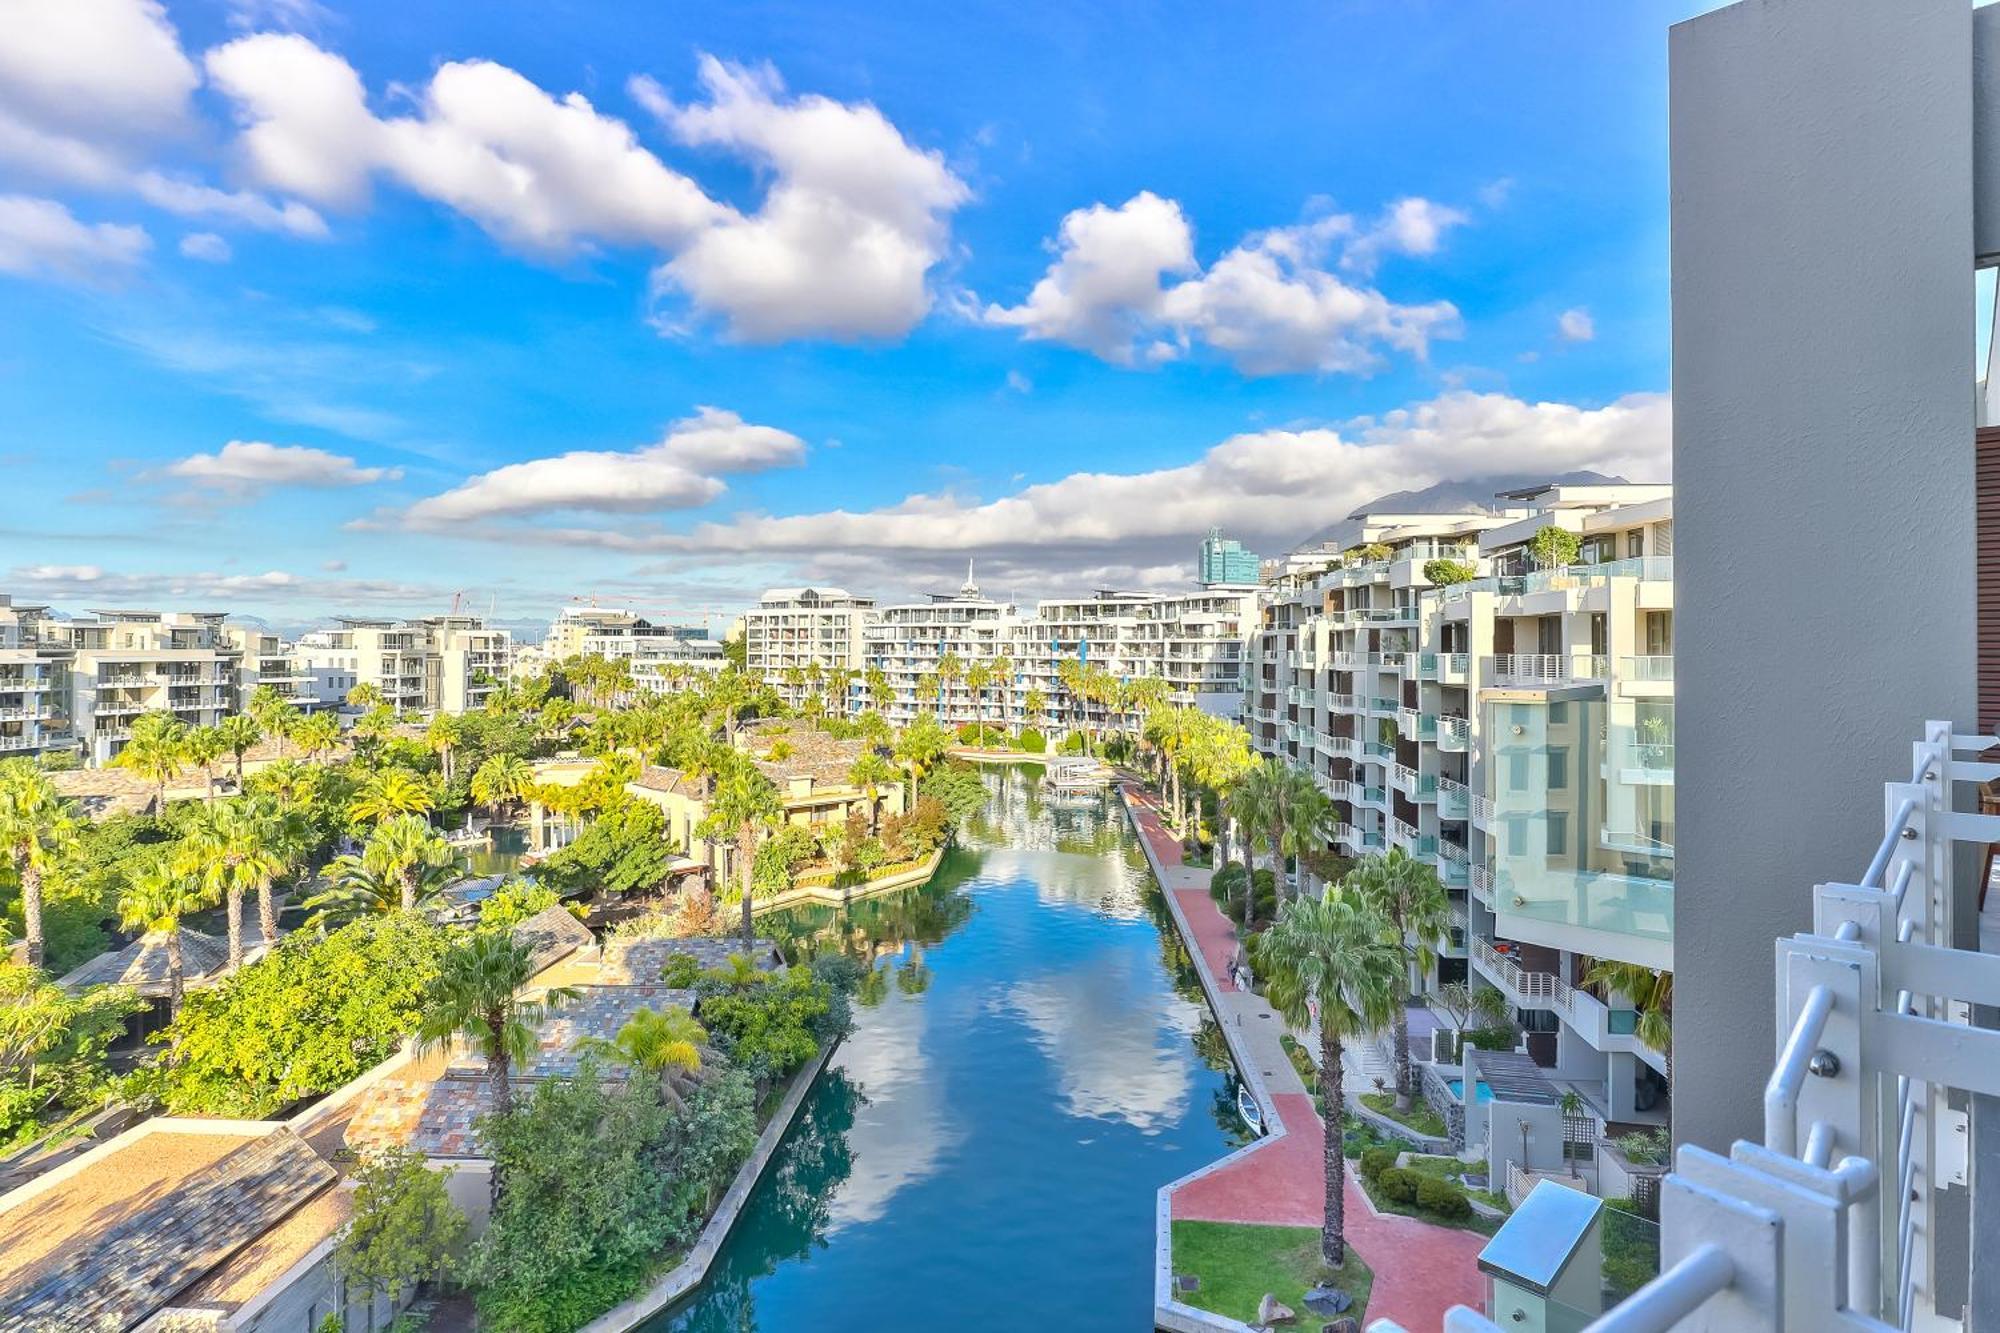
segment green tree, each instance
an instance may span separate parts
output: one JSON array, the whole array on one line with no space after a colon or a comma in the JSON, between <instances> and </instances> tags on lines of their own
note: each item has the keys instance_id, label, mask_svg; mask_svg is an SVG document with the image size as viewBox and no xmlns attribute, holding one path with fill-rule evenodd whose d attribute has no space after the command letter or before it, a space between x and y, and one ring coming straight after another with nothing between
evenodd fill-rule
<instances>
[{"instance_id":1,"label":"green tree","mask_svg":"<svg viewBox=\"0 0 2000 1333\"><path fill-rule=\"evenodd\" d=\"M1297 899L1283 908L1272 926L1254 940L1255 965L1267 981L1267 997L1292 1028L1310 1031L1316 1017L1320 1031L1319 1088L1329 1125L1338 1124L1345 1105L1341 1062L1346 1042L1380 1029L1391 1017L1402 954L1387 942L1385 922L1360 902L1335 889L1323 897ZM1345 1261L1343 1139L1331 1131L1323 1136L1324 1218L1321 1233L1321 1257L1329 1267L1340 1267Z\"/></svg>"},{"instance_id":2,"label":"green tree","mask_svg":"<svg viewBox=\"0 0 2000 1333\"><path fill-rule=\"evenodd\" d=\"M242 906L245 893L256 893L271 930L263 939L267 949L275 944L275 913L267 898L274 880L286 871L281 834L252 798L241 797L200 807L190 819L178 854L181 866L201 878L204 892L221 899L226 906L230 969L240 968L243 960Z\"/></svg>"},{"instance_id":3,"label":"green tree","mask_svg":"<svg viewBox=\"0 0 2000 1333\"><path fill-rule=\"evenodd\" d=\"M1255 762L1227 789L1226 806L1240 833L1244 857L1244 907L1243 924L1246 934L1253 927L1255 918L1255 859L1258 842L1268 837L1275 825L1282 778L1278 766L1267 762Z\"/></svg>"},{"instance_id":4,"label":"green tree","mask_svg":"<svg viewBox=\"0 0 2000 1333\"><path fill-rule=\"evenodd\" d=\"M525 798L534 786L533 769L525 759L513 754L500 754L485 759L474 773L471 782L471 795L476 802L492 809L496 819L502 806Z\"/></svg>"},{"instance_id":5,"label":"green tree","mask_svg":"<svg viewBox=\"0 0 2000 1333\"><path fill-rule=\"evenodd\" d=\"M1410 1055L1407 1009L1411 974L1427 971L1437 948L1446 941L1450 928L1448 895L1434 869L1399 847L1367 857L1344 880L1347 889L1385 921L1389 940L1402 956L1395 999L1394 1036L1397 1110L1408 1111L1414 1089Z\"/></svg>"},{"instance_id":6,"label":"green tree","mask_svg":"<svg viewBox=\"0 0 2000 1333\"><path fill-rule=\"evenodd\" d=\"M1673 977L1671 972L1655 971L1639 965L1606 960L1595 960L1584 972L1584 983L1608 1002L1622 996L1637 1013L1635 1035L1644 1043L1663 1053L1671 1050Z\"/></svg>"},{"instance_id":7,"label":"green tree","mask_svg":"<svg viewBox=\"0 0 2000 1333\"><path fill-rule=\"evenodd\" d=\"M537 876L565 894L592 890L618 894L642 892L658 888L666 879L676 849L668 836L667 817L657 805L622 794L566 846L547 857L537 868Z\"/></svg>"},{"instance_id":8,"label":"green tree","mask_svg":"<svg viewBox=\"0 0 2000 1333\"><path fill-rule=\"evenodd\" d=\"M709 801L708 819L717 833L732 843L739 875L741 898L741 921L745 950L754 947L754 873L758 839L783 821L783 804L774 783L745 758L730 766L721 777Z\"/></svg>"},{"instance_id":9,"label":"green tree","mask_svg":"<svg viewBox=\"0 0 2000 1333\"><path fill-rule=\"evenodd\" d=\"M247 706L248 713L264 734L272 736L278 743L281 758L284 744L300 716L296 704L273 685L258 685L253 691Z\"/></svg>"},{"instance_id":10,"label":"green tree","mask_svg":"<svg viewBox=\"0 0 2000 1333\"><path fill-rule=\"evenodd\" d=\"M356 825L371 823L380 825L404 815L426 815L435 805L435 796L427 783L417 774L401 767L387 767L371 775L348 803L349 819Z\"/></svg>"},{"instance_id":11,"label":"green tree","mask_svg":"<svg viewBox=\"0 0 2000 1333\"><path fill-rule=\"evenodd\" d=\"M425 746L439 756L441 777L446 785L451 784L455 776L454 761L458 749L465 737L466 725L460 715L439 712L425 729Z\"/></svg>"},{"instance_id":12,"label":"green tree","mask_svg":"<svg viewBox=\"0 0 2000 1333\"><path fill-rule=\"evenodd\" d=\"M182 952L181 919L214 905L215 899L203 878L168 852L157 852L134 873L119 906L120 922L124 929L163 932L169 972L170 1017L178 1015L183 1005L185 970Z\"/></svg>"},{"instance_id":13,"label":"green tree","mask_svg":"<svg viewBox=\"0 0 2000 1333\"><path fill-rule=\"evenodd\" d=\"M211 726L199 726L188 729L182 743L185 763L201 772L204 786L204 799L214 800L216 786L215 764L227 750L227 745L218 728Z\"/></svg>"},{"instance_id":14,"label":"green tree","mask_svg":"<svg viewBox=\"0 0 2000 1333\"><path fill-rule=\"evenodd\" d=\"M124 987L94 987L80 995L71 995L36 968L0 960L0 1151L37 1137L51 1122L85 1108L100 1098L109 1078L105 1052L123 1032L127 1017L145 1007L144 1001Z\"/></svg>"},{"instance_id":15,"label":"green tree","mask_svg":"<svg viewBox=\"0 0 2000 1333\"><path fill-rule=\"evenodd\" d=\"M130 738L111 762L113 766L129 769L156 787L155 814L165 814L168 785L187 765L187 728L169 712L145 713L133 721Z\"/></svg>"},{"instance_id":16,"label":"green tree","mask_svg":"<svg viewBox=\"0 0 2000 1333\"><path fill-rule=\"evenodd\" d=\"M587 1038L588 1048L608 1059L655 1077L663 1098L678 1109L686 1109L685 1093L692 1080L702 1072L708 1032L686 1009L670 1007L660 1010L639 1008L611 1040Z\"/></svg>"},{"instance_id":17,"label":"green tree","mask_svg":"<svg viewBox=\"0 0 2000 1333\"><path fill-rule=\"evenodd\" d=\"M533 1054L536 1025L578 997L573 987L550 988L539 1002L522 1000L517 994L534 973L530 946L508 934L480 932L452 947L444 956L428 994L424 1016L417 1029L418 1050L427 1052L444 1048L457 1038L485 1060L495 1114L504 1116L512 1106L511 1070L514 1065Z\"/></svg>"},{"instance_id":18,"label":"green tree","mask_svg":"<svg viewBox=\"0 0 2000 1333\"><path fill-rule=\"evenodd\" d=\"M879 834L881 819L881 792L883 787L898 780L899 774L895 765L878 751L872 748L861 752L847 772L847 782L866 796L870 809L870 834Z\"/></svg>"},{"instance_id":19,"label":"green tree","mask_svg":"<svg viewBox=\"0 0 2000 1333\"><path fill-rule=\"evenodd\" d=\"M338 747L341 733L338 719L330 712L318 712L300 717L289 731L289 737L309 760L316 760L330 754Z\"/></svg>"},{"instance_id":20,"label":"green tree","mask_svg":"<svg viewBox=\"0 0 2000 1333\"><path fill-rule=\"evenodd\" d=\"M353 1186L351 1217L336 1243L335 1260L340 1273L348 1281L395 1302L424 1282L442 1275L468 1228L465 1216L450 1200L444 1173L430 1170L424 1155L393 1146L362 1160L348 1176Z\"/></svg>"},{"instance_id":21,"label":"green tree","mask_svg":"<svg viewBox=\"0 0 2000 1333\"><path fill-rule=\"evenodd\" d=\"M246 713L237 713L223 718L216 726L214 730L224 749L233 755L236 781L239 792L244 788L244 756L262 737L262 732L255 717Z\"/></svg>"},{"instance_id":22,"label":"green tree","mask_svg":"<svg viewBox=\"0 0 2000 1333\"><path fill-rule=\"evenodd\" d=\"M0 761L0 851L10 864L19 886L28 965L39 968L43 963L46 949L43 892L45 877L76 845L78 825L71 805L59 796L50 780L28 759Z\"/></svg>"},{"instance_id":23,"label":"green tree","mask_svg":"<svg viewBox=\"0 0 2000 1333\"><path fill-rule=\"evenodd\" d=\"M1541 527L1529 540L1526 548L1542 569L1555 569L1574 563L1580 552L1580 540L1577 534L1553 525Z\"/></svg>"}]
</instances>

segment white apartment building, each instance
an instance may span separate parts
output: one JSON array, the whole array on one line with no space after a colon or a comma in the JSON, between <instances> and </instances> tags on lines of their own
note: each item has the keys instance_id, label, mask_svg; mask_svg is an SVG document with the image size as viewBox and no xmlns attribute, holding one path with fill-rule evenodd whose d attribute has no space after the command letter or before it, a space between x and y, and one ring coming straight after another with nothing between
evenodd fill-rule
<instances>
[{"instance_id":1,"label":"white apartment building","mask_svg":"<svg viewBox=\"0 0 2000 1333\"><path fill-rule=\"evenodd\" d=\"M145 712L168 712L190 727L212 725L234 710L240 657L224 630L224 613L101 609L74 620L43 622L44 642L61 651L68 661L62 703L86 762L108 763L129 739L132 721Z\"/></svg>"},{"instance_id":2,"label":"white apartment building","mask_svg":"<svg viewBox=\"0 0 2000 1333\"><path fill-rule=\"evenodd\" d=\"M1476 978L1505 992L1529 1034L1529 1054L1554 1078L1578 1090L1600 1119L1632 1124L1665 1120L1667 1056L1637 1041L1632 1010L1611 1008L1581 985L1592 960L1614 960L1666 972L1673 968L1673 840L1672 497L1668 486L1551 486L1507 494L1495 515L1366 516L1363 543L1388 549L1284 575L1273 586L1254 650L1246 720L1260 752L1310 769L1341 809L1332 848L1353 857L1397 845L1436 866L1452 897L1453 938L1427 981ZM1573 563L1544 569L1528 545L1545 526L1575 534L1579 550ZM1423 572L1433 558L1467 565L1476 576L1438 587Z\"/></svg>"},{"instance_id":3,"label":"white apartment building","mask_svg":"<svg viewBox=\"0 0 2000 1333\"><path fill-rule=\"evenodd\" d=\"M233 709L245 711L257 689L268 687L275 690L303 712L328 706L314 696L311 686L313 678L294 646L275 632L261 626L234 622L224 624L224 634L231 648L239 657Z\"/></svg>"},{"instance_id":4,"label":"white apartment building","mask_svg":"<svg viewBox=\"0 0 2000 1333\"><path fill-rule=\"evenodd\" d=\"M878 670L886 677L891 695L880 709L892 725L903 726L921 715L935 715L949 724L971 723L983 706L990 721L995 718L993 699L976 701L963 675L948 682L939 677L939 694L935 700L924 698L919 686L949 656L966 668L1012 655L1019 643L1020 611L1016 605L987 599L970 577L956 594L934 594L928 601L882 606L863 628L863 673ZM850 703L857 709L872 706L865 674L850 684Z\"/></svg>"},{"instance_id":5,"label":"white apartment building","mask_svg":"<svg viewBox=\"0 0 2000 1333\"><path fill-rule=\"evenodd\" d=\"M855 596L842 588L776 588L765 592L757 606L743 616L746 672L774 688L788 706L798 707L814 689L803 673L858 670L862 666L868 625L875 619L875 599Z\"/></svg>"},{"instance_id":6,"label":"white apartment building","mask_svg":"<svg viewBox=\"0 0 2000 1333\"><path fill-rule=\"evenodd\" d=\"M0 759L75 747L62 703L68 663L44 639L46 606L15 603L9 595L0 594Z\"/></svg>"},{"instance_id":7,"label":"white apartment building","mask_svg":"<svg viewBox=\"0 0 2000 1333\"><path fill-rule=\"evenodd\" d=\"M296 651L314 705L339 707L349 691L362 683L375 686L388 704L400 711L459 713L480 707L509 674L511 632L486 626L479 616L445 615L409 620L340 618L334 627L311 632L300 639Z\"/></svg>"}]
</instances>

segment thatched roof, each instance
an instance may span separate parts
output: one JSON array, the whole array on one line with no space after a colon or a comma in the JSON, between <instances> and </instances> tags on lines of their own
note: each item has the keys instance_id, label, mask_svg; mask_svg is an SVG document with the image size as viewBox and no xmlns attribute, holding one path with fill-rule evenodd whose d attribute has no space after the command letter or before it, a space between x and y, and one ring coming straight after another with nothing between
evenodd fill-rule
<instances>
[{"instance_id":1,"label":"thatched roof","mask_svg":"<svg viewBox=\"0 0 2000 1333\"><path fill-rule=\"evenodd\" d=\"M154 930L116 950L97 956L60 978L58 984L73 994L96 985L126 985L147 997L164 997L171 991L166 931ZM180 933L184 983L189 984L225 973L228 965L228 940L181 927Z\"/></svg>"}]
</instances>

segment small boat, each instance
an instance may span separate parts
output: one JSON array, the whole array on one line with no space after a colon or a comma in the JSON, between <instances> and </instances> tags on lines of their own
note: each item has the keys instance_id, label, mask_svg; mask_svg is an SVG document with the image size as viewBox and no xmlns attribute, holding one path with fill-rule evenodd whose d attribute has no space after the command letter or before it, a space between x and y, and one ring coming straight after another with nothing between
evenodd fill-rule
<instances>
[{"instance_id":1,"label":"small boat","mask_svg":"<svg viewBox=\"0 0 2000 1333\"><path fill-rule=\"evenodd\" d=\"M1265 1132L1265 1124L1261 1108L1251 1095L1247 1085L1239 1084L1237 1096L1237 1108L1240 1116L1253 1133L1261 1137Z\"/></svg>"},{"instance_id":2,"label":"small boat","mask_svg":"<svg viewBox=\"0 0 2000 1333\"><path fill-rule=\"evenodd\" d=\"M1070 757L1054 760L1047 773L1047 783L1058 791L1086 791L1101 788L1111 779L1110 771L1094 759Z\"/></svg>"}]
</instances>

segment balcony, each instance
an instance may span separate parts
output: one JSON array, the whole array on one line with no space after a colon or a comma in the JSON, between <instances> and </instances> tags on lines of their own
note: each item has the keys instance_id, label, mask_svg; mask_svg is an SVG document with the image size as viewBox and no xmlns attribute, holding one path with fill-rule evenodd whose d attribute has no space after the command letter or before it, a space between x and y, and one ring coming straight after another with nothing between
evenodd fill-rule
<instances>
[{"instance_id":1,"label":"balcony","mask_svg":"<svg viewBox=\"0 0 2000 1333\"><path fill-rule=\"evenodd\" d=\"M1469 722L1466 718L1446 715L1439 717L1437 724L1437 743L1440 750L1445 752L1462 753L1469 749Z\"/></svg>"},{"instance_id":2,"label":"balcony","mask_svg":"<svg viewBox=\"0 0 2000 1333\"><path fill-rule=\"evenodd\" d=\"M1355 788L1356 799L1362 804L1386 810L1388 802L1386 790L1382 786L1360 785Z\"/></svg>"},{"instance_id":3,"label":"balcony","mask_svg":"<svg viewBox=\"0 0 2000 1333\"><path fill-rule=\"evenodd\" d=\"M1470 865L1468 873L1468 886L1472 896L1490 909L1493 902L1494 878L1492 869L1484 865Z\"/></svg>"},{"instance_id":4,"label":"balcony","mask_svg":"<svg viewBox=\"0 0 2000 1333\"><path fill-rule=\"evenodd\" d=\"M1388 716L1392 716L1400 709L1396 699L1377 696L1369 699L1368 712Z\"/></svg>"},{"instance_id":5,"label":"balcony","mask_svg":"<svg viewBox=\"0 0 2000 1333\"><path fill-rule=\"evenodd\" d=\"M1487 659L1487 684L1504 687L1543 687L1563 684L1571 679L1571 658L1561 654L1498 654Z\"/></svg>"},{"instance_id":6,"label":"balcony","mask_svg":"<svg viewBox=\"0 0 2000 1333\"><path fill-rule=\"evenodd\" d=\"M1639 683L1672 684L1674 680L1674 658L1670 655L1639 655L1620 658L1620 683Z\"/></svg>"},{"instance_id":7,"label":"balcony","mask_svg":"<svg viewBox=\"0 0 2000 1333\"><path fill-rule=\"evenodd\" d=\"M1394 761L1395 751L1394 746L1378 741L1365 742L1362 749L1362 757L1365 762L1389 763Z\"/></svg>"},{"instance_id":8,"label":"balcony","mask_svg":"<svg viewBox=\"0 0 2000 1333\"><path fill-rule=\"evenodd\" d=\"M1435 740L1437 727L1436 715L1409 708L1398 708L1397 713L1399 731L1406 737L1420 741Z\"/></svg>"},{"instance_id":9,"label":"balcony","mask_svg":"<svg viewBox=\"0 0 2000 1333\"><path fill-rule=\"evenodd\" d=\"M1470 670L1470 656L1465 653L1443 653L1437 655L1437 665L1436 678L1439 684L1450 684L1463 685L1468 682Z\"/></svg>"},{"instance_id":10,"label":"balcony","mask_svg":"<svg viewBox=\"0 0 2000 1333\"><path fill-rule=\"evenodd\" d=\"M1439 818L1446 820L1462 820L1469 817L1471 797L1470 789L1453 779L1438 777L1436 781L1436 793Z\"/></svg>"}]
</instances>

